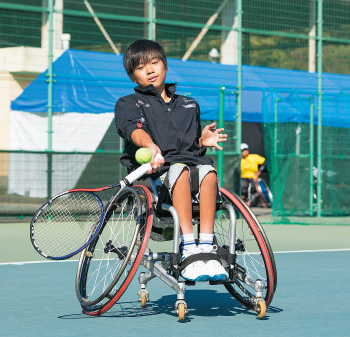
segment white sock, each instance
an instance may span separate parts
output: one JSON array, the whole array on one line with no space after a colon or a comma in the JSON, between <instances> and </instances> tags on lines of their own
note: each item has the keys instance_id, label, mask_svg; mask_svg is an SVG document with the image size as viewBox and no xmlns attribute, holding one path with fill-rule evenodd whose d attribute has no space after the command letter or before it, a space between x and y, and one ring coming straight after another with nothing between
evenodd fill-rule
<instances>
[{"instance_id":1,"label":"white sock","mask_svg":"<svg viewBox=\"0 0 350 337\"><path fill-rule=\"evenodd\" d=\"M196 246L194 235L194 233L189 233L191 234L187 234L181 235L181 248L184 249L188 249Z\"/></svg>"},{"instance_id":2,"label":"white sock","mask_svg":"<svg viewBox=\"0 0 350 337\"><path fill-rule=\"evenodd\" d=\"M200 233L199 236L199 246L204 248L205 247L211 247L213 243L214 234Z\"/></svg>"}]
</instances>

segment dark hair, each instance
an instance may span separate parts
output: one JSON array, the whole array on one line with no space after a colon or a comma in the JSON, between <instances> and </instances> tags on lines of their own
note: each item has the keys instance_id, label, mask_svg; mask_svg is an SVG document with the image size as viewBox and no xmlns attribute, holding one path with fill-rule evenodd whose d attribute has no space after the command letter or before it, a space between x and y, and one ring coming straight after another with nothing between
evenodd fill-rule
<instances>
[{"instance_id":1,"label":"dark hair","mask_svg":"<svg viewBox=\"0 0 350 337\"><path fill-rule=\"evenodd\" d=\"M123 61L125 69L130 78L133 78L133 73L137 66L141 63L145 64L150 62L154 58L160 59L163 63L167 70L167 61L165 52L163 48L159 44L155 42L150 40L145 39L143 40L138 40L132 43L127 49L124 55Z\"/></svg>"}]
</instances>

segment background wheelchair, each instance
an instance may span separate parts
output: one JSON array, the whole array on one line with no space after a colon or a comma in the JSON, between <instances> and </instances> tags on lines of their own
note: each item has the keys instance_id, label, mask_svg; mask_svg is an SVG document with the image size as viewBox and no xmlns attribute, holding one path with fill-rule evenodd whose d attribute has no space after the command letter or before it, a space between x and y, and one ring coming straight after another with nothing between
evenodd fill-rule
<instances>
[{"instance_id":1,"label":"background wheelchair","mask_svg":"<svg viewBox=\"0 0 350 337\"><path fill-rule=\"evenodd\" d=\"M157 277L177 292L177 300L175 304L175 313L180 321L184 320L187 310L185 299L186 286L195 284L180 277L181 261L179 250L180 240L180 228L178 215L174 207L168 204L158 204L158 195L150 179L150 187L139 185L125 188L110 202L103 225L98 235L81 253L78 265L75 284L77 297L84 312L91 316L101 315L112 307L121 297L133 279L141 263L148 271L139 274L140 290L137 297L141 307L145 307L150 298L146 287L148 282ZM259 318L264 318L268 307L273 299L277 284L277 272L273 252L266 236L257 218L242 200L234 193L221 187L221 199L217 204L217 211L214 229L214 240L221 263L229 273L229 280L225 282L209 282L210 285L224 285L228 292L246 308L256 311ZM173 240L173 252L152 252L148 246L149 239L158 241ZM195 232L199 233L199 206L193 203L193 223Z\"/></svg>"},{"instance_id":2,"label":"background wheelchair","mask_svg":"<svg viewBox=\"0 0 350 337\"><path fill-rule=\"evenodd\" d=\"M248 187L248 197L247 197L250 207L258 205L260 201L261 203L264 207L269 208L272 206L273 198L271 191L268 185L264 179L259 177L256 179L251 179L251 180Z\"/></svg>"}]
</instances>

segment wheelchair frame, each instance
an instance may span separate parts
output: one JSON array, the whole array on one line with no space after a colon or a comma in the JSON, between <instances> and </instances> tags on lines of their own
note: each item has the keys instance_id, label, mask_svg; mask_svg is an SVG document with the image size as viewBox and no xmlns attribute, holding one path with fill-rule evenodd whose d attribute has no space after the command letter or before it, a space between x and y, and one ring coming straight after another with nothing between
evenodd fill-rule
<instances>
[{"instance_id":1,"label":"wheelchair frame","mask_svg":"<svg viewBox=\"0 0 350 337\"><path fill-rule=\"evenodd\" d=\"M269 208L272 206L273 198L272 193L268 185L265 180L259 177L256 179L252 179L248 186L248 200L251 204L251 202L256 193L258 195L264 207ZM262 183L263 187L261 185Z\"/></svg>"},{"instance_id":2,"label":"wheelchair frame","mask_svg":"<svg viewBox=\"0 0 350 337\"><path fill-rule=\"evenodd\" d=\"M148 282L157 277L174 290L178 296L175 305L175 313L182 322L187 314L187 304L185 300L186 285L192 285L196 283L180 279L180 273L181 263L179 250L180 240L180 224L178 214L173 206L166 204L161 204L161 209L167 213L165 217L155 212L155 206L159 199L155 189L152 185L152 195L148 188L139 185L131 187L126 187L117 196L113 196L102 227L99 234L81 254L76 277L76 294L84 312L89 315L101 315L112 307L120 298L127 288L141 263L149 272L141 272L139 276L140 290L138 294L138 300L144 308L149 300L149 294L146 288ZM235 194L221 187L222 200L218 205L216 225L222 220L222 228L218 227L215 233L214 243L218 246L217 252L222 263L229 273L229 280L225 282L208 282L212 285L223 284L231 295L244 306L257 312L259 318L265 318L267 307L271 303L277 284L277 272L272 249L263 230L256 217L243 201ZM174 229L172 252L152 252L147 245L153 225L163 223L167 225L172 224ZM121 232L128 233L132 233L121 240L119 237ZM245 235L255 239L245 240ZM198 223L198 219L194 216L194 223ZM253 247L251 252L249 245Z\"/></svg>"}]
</instances>

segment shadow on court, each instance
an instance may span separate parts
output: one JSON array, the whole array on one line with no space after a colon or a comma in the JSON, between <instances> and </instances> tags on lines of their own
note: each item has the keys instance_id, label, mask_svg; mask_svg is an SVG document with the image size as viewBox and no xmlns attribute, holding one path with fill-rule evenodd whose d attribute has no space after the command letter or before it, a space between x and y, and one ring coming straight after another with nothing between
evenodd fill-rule
<instances>
[{"instance_id":1,"label":"shadow on court","mask_svg":"<svg viewBox=\"0 0 350 337\"><path fill-rule=\"evenodd\" d=\"M228 293L220 293L215 290L196 290L186 290L186 302L188 305L188 312L183 323L189 322L197 317L212 317L221 316L234 317L238 315L244 315L257 317L256 313L243 307ZM135 301L127 302L118 302L112 309L100 316L100 318L111 318L142 317L166 314L174 318L174 305L176 301L176 295L165 295L157 300L148 302L146 308L141 308L140 303ZM65 315L57 317L60 319L94 319L95 317L82 313L78 314ZM265 320L269 320L269 313L278 313L283 311L282 309L269 306Z\"/></svg>"},{"instance_id":2,"label":"shadow on court","mask_svg":"<svg viewBox=\"0 0 350 337\"><path fill-rule=\"evenodd\" d=\"M254 331L272 337L291 336L309 337L348 336L350 329L348 318L348 307L349 289L344 282L350 278L349 259L350 250L344 251L287 253L275 254L278 273L278 286L272 304L268 309L266 319L260 320L255 312L244 309L226 290L223 286L211 286L204 282L198 282L194 287L188 286L185 295L189 313L185 317L184 324L180 324L174 312L176 293L157 278L146 284L151 297L146 308L142 308L136 297L140 287L136 276L121 299L107 312L98 318L83 314L75 294L74 280L76 271L76 262L59 262L0 265L2 279L2 308L0 336L12 337L23 336L29 337L44 336L79 336L94 337L104 335L157 337L172 336L245 336Z\"/></svg>"}]
</instances>

